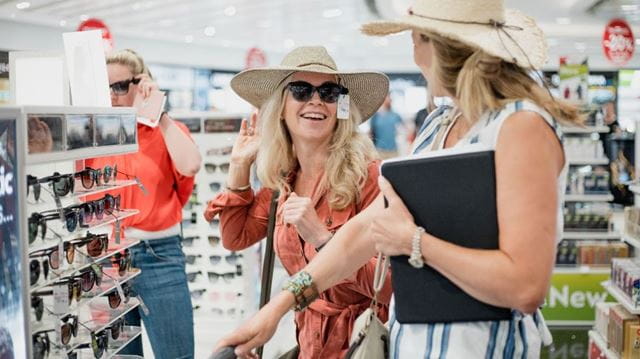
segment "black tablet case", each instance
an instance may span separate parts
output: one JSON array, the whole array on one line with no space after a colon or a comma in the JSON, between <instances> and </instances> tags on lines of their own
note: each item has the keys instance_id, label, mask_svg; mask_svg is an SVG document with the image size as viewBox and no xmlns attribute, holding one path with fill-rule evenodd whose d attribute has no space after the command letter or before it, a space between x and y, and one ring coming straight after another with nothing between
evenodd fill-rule
<instances>
[{"instance_id":1,"label":"black tablet case","mask_svg":"<svg viewBox=\"0 0 640 359\"><path fill-rule=\"evenodd\" d=\"M383 163L381 170L384 177L388 179L414 217L417 225L424 227L427 233L454 244L469 248L484 249L497 249L499 245L498 232L494 151L482 151L423 158L414 158ZM396 319L402 323L424 323L499 320L511 320L511 310L482 303L467 294L445 277L428 265L418 270L409 264L407 255L391 257L393 287L395 298ZM479 278L484 274L478 273Z\"/></svg>"}]
</instances>

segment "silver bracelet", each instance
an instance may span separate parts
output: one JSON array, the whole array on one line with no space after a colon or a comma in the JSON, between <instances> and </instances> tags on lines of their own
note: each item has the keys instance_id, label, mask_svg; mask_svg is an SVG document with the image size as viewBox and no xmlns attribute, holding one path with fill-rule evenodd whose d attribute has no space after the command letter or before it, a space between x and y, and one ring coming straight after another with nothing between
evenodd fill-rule
<instances>
[{"instance_id":1,"label":"silver bracelet","mask_svg":"<svg viewBox=\"0 0 640 359\"><path fill-rule=\"evenodd\" d=\"M424 265L421 248L421 242L422 236L425 232L425 229L419 226L417 226L412 238L412 250L410 258L408 260L409 264L415 268L422 268Z\"/></svg>"}]
</instances>

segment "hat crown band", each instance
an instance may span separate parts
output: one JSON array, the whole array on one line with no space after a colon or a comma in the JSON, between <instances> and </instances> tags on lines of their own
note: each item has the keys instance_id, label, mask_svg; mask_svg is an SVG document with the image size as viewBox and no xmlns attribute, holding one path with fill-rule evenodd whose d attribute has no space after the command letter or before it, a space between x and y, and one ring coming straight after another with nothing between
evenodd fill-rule
<instances>
[{"instance_id":1,"label":"hat crown band","mask_svg":"<svg viewBox=\"0 0 640 359\"><path fill-rule=\"evenodd\" d=\"M439 0L416 0L411 10L416 14L427 16L431 18L461 22L477 22L488 23L492 21L504 22L505 18L505 13L504 0L485 0L481 1L457 0L449 0L445 2Z\"/></svg>"}]
</instances>

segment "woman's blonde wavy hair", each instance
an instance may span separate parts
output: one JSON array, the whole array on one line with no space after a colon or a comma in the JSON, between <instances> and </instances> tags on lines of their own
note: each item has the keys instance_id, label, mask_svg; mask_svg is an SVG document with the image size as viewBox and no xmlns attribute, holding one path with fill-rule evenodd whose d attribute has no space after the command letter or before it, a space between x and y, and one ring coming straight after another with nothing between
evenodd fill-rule
<instances>
[{"instance_id":1,"label":"woman's blonde wavy hair","mask_svg":"<svg viewBox=\"0 0 640 359\"><path fill-rule=\"evenodd\" d=\"M360 194L368 175L368 163L377 156L370 138L357 132L358 125L361 121L361 113L351 100L349 111L350 115L349 120L338 120L329 145L329 155L322 181L325 190L328 190L328 201L331 208L335 210L341 210L352 204L360 202ZM289 193L293 190L287 180L287 175L297 168L297 160L291 137L284 120L282 120L286 94L285 88L289 81L291 75L282 82L260 109L260 127L261 141L256 161L257 165L257 174L263 186L278 190L282 193Z\"/></svg>"},{"instance_id":2,"label":"woman's blonde wavy hair","mask_svg":"<svg viewBox=\"0 0 640 359\"><path fill-rule=\"evenodd\" d=\"M112 53L108 55L106 61L107 65L112 64L119 64L128 67L132 74L135 76L142 74L145 74L152 78L151 74L147 66L141 56L137 54L134 50L128 49L124 49Z\"/></svg>"},{"instance_id":3,"label":"woman's blonde wavy hair","mask_svg":"<svg viewBox=\"0 0 640 359\"><path fill-rule=\"evenodd\" d=\"M578 107L566 101L552 97L548 90L539 84L529 75L528 70L478 49L473 48L461 42L430 33L425 33L420 41L432 41L434 52L434 66L433 71L443 89L458 99L459 108L468 121L475 122L487 111L498 110L508 103L518 100L529 100L543 108L559 122L567 124L581 124L584 118L579 112Z\"/></svg>"}]
</instances>

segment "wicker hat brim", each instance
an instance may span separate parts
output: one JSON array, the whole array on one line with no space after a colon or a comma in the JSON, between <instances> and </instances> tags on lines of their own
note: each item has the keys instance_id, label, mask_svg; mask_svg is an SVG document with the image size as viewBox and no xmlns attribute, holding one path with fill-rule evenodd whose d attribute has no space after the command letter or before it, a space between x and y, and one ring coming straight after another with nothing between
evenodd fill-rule
<instances>
[{"instance_id":1,"label":"wicker hat brim","mask_svg":"<svg viewBox=\"0 0 640 359\"><path fill-rule=\"evenodd\" d=\"M505 13L505 30L509 36L491 26L479 24L464 24L426 18L413 15L404 16L395 20L376 21L364 24L361 29L364 34L375 36L383 36L409 30L415 30L421 32L433 33L462 42L473 47L481 49L490 54L516 64L522 67L540 69L547 60L547 47L542 30L538 27L533 19L516 10L506 8Z\"/></svg>"},{"instance_id":2,"label":"wicker hat brim","mask_svg":"<svg viewBox=\"0 0 640 359\"><path fill-rule=\"evenodd\" d=\"M231 82L232 89L242 98L259 109L273 93L278 86L290 75L296 72L305 72L329 74L338 76L342 85L346 87L349 91L350 100L354 103L361 113L363 121L369 118L379 109L388 93L389 85L388 77L384 74L379 72L346 72L336 71L321 65L310 65L301 67L282 67L284 66L251 69L243 71L234 76Z\"/></svg>"}]
</instances>

